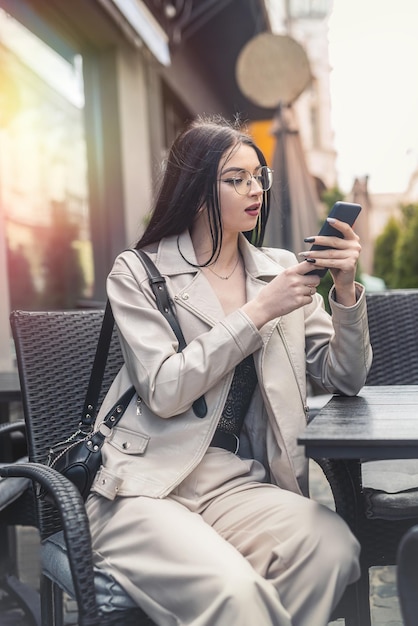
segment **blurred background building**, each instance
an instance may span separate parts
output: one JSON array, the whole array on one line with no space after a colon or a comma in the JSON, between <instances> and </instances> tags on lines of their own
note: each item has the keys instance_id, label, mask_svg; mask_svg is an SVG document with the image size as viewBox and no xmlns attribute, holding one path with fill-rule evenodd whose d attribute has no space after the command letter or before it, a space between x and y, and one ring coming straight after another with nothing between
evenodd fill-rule
<instances>
[{"instance_id":1,"label":"blurred background building","mask_svg":"<svg viewBox=\"0 0 418 626\"><path fill-rule=\"evenodd\" d=\"M117 253L135 241L141 233L150 205L150 197L164 154L183 123L199 113L220 113L231 118L237 110L248 119L261 119L272 114L249 103L238 90L234 75L236 56L244 44L257 33L271 29L266 9L262 0L217 1L91 0L0 0L0 207L2 308L1 312L2 354L7 355L9 308L69 308L84 300L103 301L105 297L105 278Z\"/></svg>"},{"instance_id":2,"label":"blurred background building","mask_svg":"<svg viewBox=\"0 0 418 626\"><path fill-rule=\"evenodd\" d=\"M309 59L310 79L300 95L291 103L308 175L313 181L316 207L316 222L323 218L325 209L321 202L323 192L337 187L336 154L333 142L329 80L331 69L328 54L328 22L333 0L88 0L0 0L0 369L7 369L11 362L8 316L10 308L72 308L88 301L92 304L105 300L105 279L117 253L137 240L146 222L153 190L169 145L185 121L200 113L219 113L231 119L237 115L247 123L271 162L277 145L277 117L279 100L268 106L259 105L257 99L245 96L237 81L237 59L246 45L263 32L290 37L299 43ZM381 230L400 198L370 198L366 180L354 181L350 198L364 205L361 227L364 246L364 268L372 272L372 240ZM417 195L417 181L411 181L409 196Z\"/></svg>"}]
</instances>

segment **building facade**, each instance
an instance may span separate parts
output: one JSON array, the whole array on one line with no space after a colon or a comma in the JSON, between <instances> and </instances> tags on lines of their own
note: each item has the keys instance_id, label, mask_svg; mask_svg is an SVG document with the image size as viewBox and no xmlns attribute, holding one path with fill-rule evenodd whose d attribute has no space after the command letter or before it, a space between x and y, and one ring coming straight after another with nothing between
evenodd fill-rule
<instances>
[{"instance_id":1,"label":"building facade","mask_svg":"<svg viewBox=\"0 0 418 626\"><path fill-rule=\"evenodd\" d=\"M194 0L184 1L127 0L0 0L0 273L2 296L0 319L2 355L9 352L8 312L12 308L69 308L105 300L105 279L116 255L139 238L149 212L153 190L166 150L184 122L201 113L220 113L232 119L237 113L248 119L267 119L272 112L255 106L241 95L235 80L235 61L240 50L251 37L271 28L263 0ZM5 370L11 361L0 364Z\"/></svg>"},{"instance_id":2,"label":"building facade","mask_svg":"<svg viewBox=\"0 0 418 626\"><path fill-rule=\"evenodd\" d=\"M334 0L267 0L267 6L271 22L272 31L278 34L287 34L296 40L304 49L308 57L312 76L310 84L293 104L298 122L308 168L316 180L319 191L337 186L336 154L334 143L334 135L331 123L330 67L328 44L328 23Z\"/></svg>"}]
</instances>

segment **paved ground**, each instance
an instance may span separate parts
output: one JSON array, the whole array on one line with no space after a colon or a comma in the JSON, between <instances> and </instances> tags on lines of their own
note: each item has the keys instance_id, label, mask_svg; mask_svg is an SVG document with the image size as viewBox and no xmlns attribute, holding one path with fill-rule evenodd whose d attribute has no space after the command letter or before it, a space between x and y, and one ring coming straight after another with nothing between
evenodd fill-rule
<instances>
[{"instance_id":1,"label":"paved ground","mask_svg":"<svg viewBox=\"0 0 418 626\"><path fill-rule=\"evenodd\" d=\"M383 568L373 568L371 574L371 601L373 626L402 626L403 623L400 614L396 591L396 571L394 567L385 567ZM18 561L21 573L21 578L30 585L36 586L38 579L38 559L37 555L38 545L36 533L22 528L19 532L18 551ZM8 597L0 592L0 626L29 626L28 621L23 618L22 614ZM332 499L326 482L317 466L312 463L311 472L311 485L312 497L327 505L332 507ZM66 621L67 625L75 623L73 606L70 602ZM332 626L343 626L344 620L339 620L332 623Z\"/></svg>"}]
</instances>

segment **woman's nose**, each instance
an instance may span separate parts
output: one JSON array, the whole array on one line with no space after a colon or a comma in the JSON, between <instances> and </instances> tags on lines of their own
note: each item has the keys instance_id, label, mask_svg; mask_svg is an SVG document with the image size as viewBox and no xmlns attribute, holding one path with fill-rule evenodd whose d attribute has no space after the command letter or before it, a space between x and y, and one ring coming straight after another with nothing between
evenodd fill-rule
<instances>
[{"instance_id":1,"label":"woman's nose","mask_svg":"<svg viewBox=\"0 0 418 626\"><path fill-rule=\"evenodd\" d=\"M252 176L249 181L249 193L258 195L263 193L263 189L260 182L258 181L256 177Z\"/></svg>"}]
</instances>

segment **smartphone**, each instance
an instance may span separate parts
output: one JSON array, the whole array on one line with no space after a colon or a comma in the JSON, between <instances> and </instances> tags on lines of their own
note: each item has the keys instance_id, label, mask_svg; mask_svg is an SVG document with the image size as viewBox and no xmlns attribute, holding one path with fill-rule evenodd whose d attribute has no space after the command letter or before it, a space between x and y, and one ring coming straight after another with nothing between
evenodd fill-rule
<instances>
[{"instance_id":1,"label":"smartphone","mask_svg":"<svg viewBox=\"0 0 418 626\"><path fill-rule=\"evenodd\" d=\"M339 201L334 204L328 216L328 217L332 217L347 223L352 226L357 218L361 210L361 205L353 203ZM318 234L318 235L331 236L335 236L343 239L343 234L332 226L329 222L325 221ZM313 274L324 277L328 270L327 268L318 268L307 273L309 274ZM332 246L325 246L313 244L310 250L322 250L330 248Z\"/></svg>"}]
</instances>

